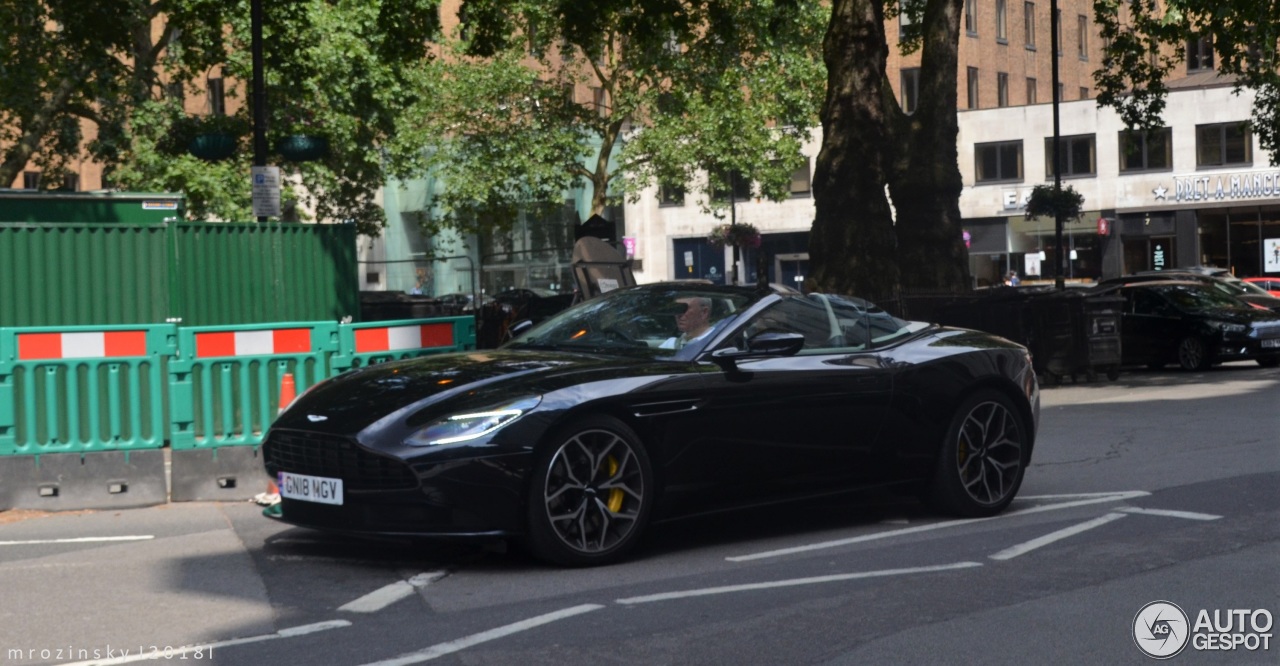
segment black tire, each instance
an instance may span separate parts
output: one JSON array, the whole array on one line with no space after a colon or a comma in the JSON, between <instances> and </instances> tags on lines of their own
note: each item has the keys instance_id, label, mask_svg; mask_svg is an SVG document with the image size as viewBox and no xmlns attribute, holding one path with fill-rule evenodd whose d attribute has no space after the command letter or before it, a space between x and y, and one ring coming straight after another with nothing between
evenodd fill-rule
<instances>
[{"instance_id":1,"label":"black tire","mask_svg":"<svg viewBox=\"0 0 1280 666\"><path fill-rule=\"evenodd\" d=\"M1280 367L1280 356L1271 356L1255 359L1258 365L1265 368L1271 368Z\"/></svg>"},{"instance_id":2,"label":"black tire","mask_svg":"<svg viewBox=\"0 0 1280 666\"><path fill-rule=\"evenodd\" d=\"M1179 341L1177 350L1179 366L1183 369L1189 371L1204 370L1210 366L1208 351L1204 343L1198 336L1188 336Z\"/></svg>"},{"instance_id":3,"label":"black tire","mask_svg":"<svg viewBox=\"0 0 1280 666\"><path fill-rule=\"evenodd\" d=\"M984 389L976 392L962 403L956 411L941 447L929 496L931 504L943 512L963 517L988 517L1003 511L1015 497L1023 479L1030 452L1032 437L1027 423L1011 399L996 390Z\"/></svg>"},{"instance_id":4,"label":"black tire","mask_svg":"<svg viewBox=\"0 0 1280 666\"><path fill-rule=\"evenodd\" d=\"M625 424L611 417L591 416L577 421L555 433L538 452L527 498L527 533L524 544L535 557L551 563L569 566L591 566L612 563L622 558L636 546L648 522L656 491L650 460L638 436Z\"/></svg>"}]
</instances>

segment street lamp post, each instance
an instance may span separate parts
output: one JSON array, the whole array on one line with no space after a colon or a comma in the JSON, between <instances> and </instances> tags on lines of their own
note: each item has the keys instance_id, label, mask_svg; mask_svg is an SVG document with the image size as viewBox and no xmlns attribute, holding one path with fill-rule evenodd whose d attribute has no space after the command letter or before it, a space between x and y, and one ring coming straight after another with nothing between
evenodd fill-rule
<instances>
[{"instance_id":1,"label":"street lamp post","mask_svg":"<svg viewBox=\"0 0 1280 666\"><path fill-rule=\"evenodd\" d=\"M1054 202L1060 201L1061 189L1061 163L1059 106L1060 100L1059 83L1059 20L1057 0L1051 0L1050 6L1051 14L1051 68L1053 136L1052 150L1053 154ZM1054 275L1056 288L1060 290L1065 289L1065 283L1062 266L1063 229L1064 223L1062 213L1055 208L1055 232Z\"/></svg>"},{"instance_id":2,"label":"street lamp post","mask_svg":"<svg viewBox=\"0 0 1280 666\"><path fill-rule=\"evenodd\" d=\"M266 130L266 97L262 39L263 19L262 0L251 0L251 44L253 88L252 95L253 143L253 166L265 168L267 153ZM259 215L258 222L266 222L267 218Z\"/></svg>"}]
</instances>

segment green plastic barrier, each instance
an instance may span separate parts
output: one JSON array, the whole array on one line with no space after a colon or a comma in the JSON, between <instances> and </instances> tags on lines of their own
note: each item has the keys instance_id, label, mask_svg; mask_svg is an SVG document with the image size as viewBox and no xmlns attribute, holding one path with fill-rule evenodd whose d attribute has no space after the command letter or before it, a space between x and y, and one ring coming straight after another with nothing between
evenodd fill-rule
<instances>
[{"instance_id":1,"label":"green plastic barrier","mask_svg":"<svg viewBox=\"0 0 1280 666\"><path fill-rule=\"evenodd\" d=\"M476 349L476 322L473 316L457 316L420 319L385 321L357 324L340 324L339 329L339 350L331 360L331 367L334 374L371 364L432 354Z\"/></svg>"},{"instance_id":2,"label":"green plastic barrier","mask_svg":"<svg viewBox=\"0 0 1280 666\"><path fill-rule=\"evenodd\" d=\"M257 325L178 328L178 355L169 363L170 391L170 442L175 452L183 450L260 444L267 428L278 413L281 381L286 373L292 374L298 392L329 376L328 359L338 348L338 325L334 322L289 322Z\"/></svg>"},{"instance_id":3,"label":"green plastic barrier","mask_svg":"<svg viewBox=\"0 0 1280 666\"><path fill-rule=\"evenodd\" d=\"M165 438L164 402L166 393L163 365L176 349L176 329L172 324L140 325L0 328L0 456L161 449Z\"/></svg>"}]
</instances>

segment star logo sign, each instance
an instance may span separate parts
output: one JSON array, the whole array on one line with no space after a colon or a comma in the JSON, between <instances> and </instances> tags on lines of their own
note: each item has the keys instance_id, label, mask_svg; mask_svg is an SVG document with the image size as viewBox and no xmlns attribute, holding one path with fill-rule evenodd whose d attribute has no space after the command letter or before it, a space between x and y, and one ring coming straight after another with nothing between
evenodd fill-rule
<instances>
[{"instance_id":1,"label":"star logo sign","mask_svg":"<svg viewBox=\"0 0 1280 666\"><path fill-rule=\"evenodd\" d=\"M1168 190L1161 185L1159 185L1153 191L1156 199L1166 199L1166 195Z\"/></svg>"},{"instance_id":2,"label":"star logo sign","mask_svg":"<svg viewBox=\"0 0 1280 666\"><path fill-rule=\"evenodd\" d=\"M1145 655L1158 659L1169 658L1181 652L1188 642L1188 619L1182 609L1175 604L1165 601L1155 601L1144 606L1134 618L1133 633L1135 644Z\"/></svg>"}]
</instances>

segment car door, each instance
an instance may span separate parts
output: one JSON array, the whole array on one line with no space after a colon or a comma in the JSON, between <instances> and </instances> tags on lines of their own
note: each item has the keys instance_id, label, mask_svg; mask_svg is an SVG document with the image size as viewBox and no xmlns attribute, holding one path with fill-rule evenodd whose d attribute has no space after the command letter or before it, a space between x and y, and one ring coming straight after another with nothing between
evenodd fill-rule
<instances>
[{"instance_id":1,"label":"car door","mask_svg":"<svg viewBox=\"0 0 1280 666\"><path fill-rule=\"evenodd\" d=\"M865 312L832 307L818 298L791 295L763 310L724 345L745 345L750 336L767 330L804 334L805 347L795 356L739 360L734 368L706 374L708 392L701 407L704 430L688 451L692 477L675 482L714 481L717 491L711 502L742 503L849 487L875 480L874 466L869 463L890 399L893 373L877 356L843 335L865 321Z\"/></svg>"}]
</instances>

